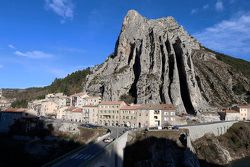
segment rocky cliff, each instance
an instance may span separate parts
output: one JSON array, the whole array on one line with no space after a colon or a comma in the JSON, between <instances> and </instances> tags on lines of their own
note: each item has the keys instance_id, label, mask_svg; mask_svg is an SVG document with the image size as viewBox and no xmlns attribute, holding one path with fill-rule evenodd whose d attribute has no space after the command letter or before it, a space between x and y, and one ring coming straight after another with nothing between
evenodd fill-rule
<instances>
[{"instance_id":1,"label":"rocky cliff","mask_svg":"<svg viewBox=\"0 0 250 167\"><path fill-rule=\"evenodd\" d=\"M213 110L212 106L228 105L234 103L243 103L245 99L245 93L250 90L249 80L240 73L236 72L231 66L216 59L216 53L212 52L205 48L195 39L191 36L171 17L162 18L154 20L148 20L132 9L128 13L123 22L122 29L116 44L114 53L102 64L93 69L93 74L89 75L84 89L89 93L102 95L104 100L118 100L123 95L131 96L135 99L134 103L171 103L177 106L178 112L187 112L193 114ZM241 87L244 91L240 94L235 93L233 87Z\"/></svg>"}]
</instances>

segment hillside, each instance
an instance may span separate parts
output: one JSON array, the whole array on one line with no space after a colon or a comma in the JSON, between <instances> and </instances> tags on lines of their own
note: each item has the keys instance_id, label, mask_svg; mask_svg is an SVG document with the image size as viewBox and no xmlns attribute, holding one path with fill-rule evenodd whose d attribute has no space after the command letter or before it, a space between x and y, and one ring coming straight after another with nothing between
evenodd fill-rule
<instances>
[{"instance_id":1,"label":"hillside","mask_svg":"<svg viewBox=\"0 0 250 167\"><path fill-rule=\"evenodd\" d=\"M215 107L228 106L234 104L246 103L250 98L250 84L249 69L246 69L246 65L249 66L248 62L230 58L205 48L193 37L188 34L184 29L173 17L169 17L156 19L148 19L140 15L137 11L131 10L124 19L122 26L121 32L116 43L114 54L111 56L90 75L86 81L85 90L90 93L95 94L101 94L104 100L119 100L123 96L127 96L134 100L134 103L170 103L176 105L178 113L186 113L193 114L211 111L217 111Z\"/></svg>"},{"instance_id":2,"label":"hillside","mask_svg":"<svg viewBox=\"0 0 250 167\"><path fill-rule=\"evenodd\" d=\"M3 95L7 98L15 98L19 101L23 101L24 100L29 101L31 100L44 98L45 95L49 93L53 93L62 92L67 95L69 95L73 94L77 92L81 92L84 83L87 75L90 74L90 67L86 69L77 71L70 74L64 78L59 79L55 79L51 85L44 87L38 88L18 89L4 89L3 91Z\"/></svg>"},{"instance_id":3,"label":"hillside","mask_svg":"<svg viewBox=\"0 0 250 167\"><path fill-rule=\"evenodd\" d=\"M204 48L210 52L214 53L215 54L217 59L224 62L224 63L229 64L233 68L239 72L241 72L246 77L250 80L250 62L247 61L242 59L232 57L218 52L216 52L207 48Z\"/></svg>"},{"instance_id":4,"label":"hillside","mask_svg":"<svg viewBox=\"0 0 250 167\"><path fill-rule=\"evenodd\" d=\"M225 134L217 137L211 134L208 134L197 140L192 144L195 148L198 157L201 161L220 165L224 165L234 160L239 159L250 156L250 139L249 141L250 135L250 123L246 122L238 122L240 123L235 123ZM200 166L203 166L202 162Z\"/></svg>"}]
</instances>

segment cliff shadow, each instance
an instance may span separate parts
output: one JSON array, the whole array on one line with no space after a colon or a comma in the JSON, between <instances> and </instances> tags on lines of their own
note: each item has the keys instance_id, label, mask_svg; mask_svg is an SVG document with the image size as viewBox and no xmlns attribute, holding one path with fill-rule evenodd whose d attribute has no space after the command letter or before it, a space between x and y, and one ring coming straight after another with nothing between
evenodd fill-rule
<instances>
[{"instance_id":1,"label":"cliff shadow","mask_svg":"<svg viewBox=\"0 0 250 167\"><path fill-rule=\"evenodd\" d=\"M70 137L65 134L59 135L55 133L53 125L37 118L30 118L26 119L22 119L16 120L14 124L10 126L9 132L0 134L0 167L12 167L16 166L23 167L27 167L42 166L47 163L52 161L52 163L47 166L52 166L53 163L59 162L65 158L65 159L69 158L70 166L74 166L74 162L77 162L75 166L77 166L88 158L90 160L93 154L87 155L84 158L83 155L73 158L72 157L76 153L81 150L86 148L91 147L91 153L96 153L101 154L105 153L104 148L92 142L85 144L77 141L73 139L74 135L70 136ZM117 162L121 162L120 157L114 154ZM87 132L85 133L86 137L89 137ZM96 162L99 160L97 158Z\"/></svg>"},{"instance_id":2,"label":"cliff shadow","mask_svg":"<svg viewBox=\"0 0 250 167\"><path fill-rule=\"evenodd\" d=\"M178 143L177 142L169 139L163 138L152 137L149 137L139 140L134 143L129 145L125 148L124 157L124 167L152 167L150 166L157 167L165 167L169 166L174 167L198 167L199 165L199 161L189 148L185 147L185 141L183 146L181 143L176 144Z\"/></svg>"}]
</instances>

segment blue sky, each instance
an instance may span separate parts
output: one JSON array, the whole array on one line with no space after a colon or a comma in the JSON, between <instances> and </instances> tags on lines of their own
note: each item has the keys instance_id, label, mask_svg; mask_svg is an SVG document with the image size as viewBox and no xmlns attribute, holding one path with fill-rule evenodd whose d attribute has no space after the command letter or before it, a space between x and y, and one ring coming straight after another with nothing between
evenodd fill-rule
<instances>
[{"instance_id":1,"label":"blue sky","mask_svg":"<svg viewBox=\"0 0 250 167\"><path fill-rule=\"evenodd\" d=\"M116 40L119 34L123 19L129 9L134 9L143 15L148 18L156 18L168 16L173 16L189 33L197 38L203 45L220 52L244 59L250 60L250 4L249 0L145 0L31 0L0 0L0 87L5 88L24 88L34 86L44 86L49 84L57 77L63 77L76 70L102 63L109 54L113 52Z\"/></svg>"}]
</instances>

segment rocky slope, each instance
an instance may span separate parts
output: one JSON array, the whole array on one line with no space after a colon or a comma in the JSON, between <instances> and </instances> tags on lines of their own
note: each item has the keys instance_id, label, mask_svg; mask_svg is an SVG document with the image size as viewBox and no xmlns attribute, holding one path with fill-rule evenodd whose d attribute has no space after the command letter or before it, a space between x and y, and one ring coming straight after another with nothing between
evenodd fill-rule
<instances>
[{"instance_id":1,"label":"rocky slope","mask_svg":"<svg viewBox=\"0 0 250 167\"><path fill-rule=\"evenodd\" d=\"M89 93L102 95L105 100L117 100L123 95L130 95L135 99L134 103L171 103L176 105L179 112L186 112L193 114L214 109L209 106L215 106L228 105L234 103L243 103L245 100L246 92L250 90L249 80L240 73L235 71L230 65L224 63L216 58L216 53L210 51L202 46L197 40L192 37L171 17L162 18L154 20L148 20L135 11L130 10L124 20L121 32L117 41L114 54L107 58L105 62L93 69L93 74L88 76L84 89ZM235 93L232 88L239 87L245 90L240 94Z\"/></svg>"},{"instance_id":2,"label":"rocky slope","mask_svg":"<svg viewBox=\"0 0 250 167\"><path fill-rule=\"evenodd\" d=\"M193 142L193 145L196 151L197 155L201 162L207 162L204 164L211 164L224 165L228 164L232 161L238 159L239 159L250 156L250 123L246 122L240 122L235 124L223 135L218 137L216 137L212 134L208 134L197 140Z\"/></svg>"}]
</instances>

